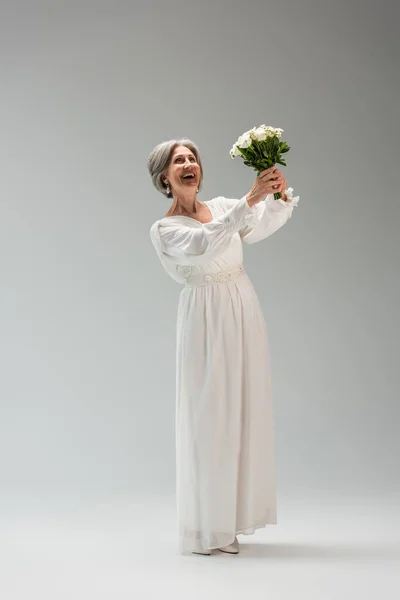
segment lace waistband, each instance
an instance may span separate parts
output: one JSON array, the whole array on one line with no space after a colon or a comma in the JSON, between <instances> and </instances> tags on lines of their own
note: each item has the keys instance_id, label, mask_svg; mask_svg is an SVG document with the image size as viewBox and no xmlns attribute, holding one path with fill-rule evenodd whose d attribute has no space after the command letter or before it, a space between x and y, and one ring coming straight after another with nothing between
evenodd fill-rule
<instances>
[{"instance_id":1,"label":"lace waistband","mask_svg":"<svg viewBox=\"0 0 400 600\"><path fill-rule=\"evenodd\" d=\"M192 286L211 284L215 283L228 282L233 280L237 277L243 272L244 272L244 268L242 264L234 266L210 273L205 274L199 273L190 276L186 281L186 287L194 287Z\"/></svg>"}]
</instances>

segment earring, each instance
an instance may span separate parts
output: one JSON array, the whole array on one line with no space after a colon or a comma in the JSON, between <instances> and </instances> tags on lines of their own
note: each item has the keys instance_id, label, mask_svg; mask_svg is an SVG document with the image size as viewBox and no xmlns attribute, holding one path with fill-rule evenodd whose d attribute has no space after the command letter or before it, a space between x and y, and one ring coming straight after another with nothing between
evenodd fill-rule
<instances>
[{"instance_id":1,"label":"earring","mask_svg":"<svg viewBox=\"0 0 400 600\"><path fill-rule=\"evenodd\" d=\"M196 193L200 192L199 191L198 187L196 190Z\"/></svg>"},{"instance_id":2,"label":"earring","mask_svg":"<svg viewBox=\"0 0 400 600\"><path fill-rule=\"evenodd\" d=\"M170 193L170 189L169 184L170 183L166 182L166 191L168 196Z\"/></svg>"}]
</instances>

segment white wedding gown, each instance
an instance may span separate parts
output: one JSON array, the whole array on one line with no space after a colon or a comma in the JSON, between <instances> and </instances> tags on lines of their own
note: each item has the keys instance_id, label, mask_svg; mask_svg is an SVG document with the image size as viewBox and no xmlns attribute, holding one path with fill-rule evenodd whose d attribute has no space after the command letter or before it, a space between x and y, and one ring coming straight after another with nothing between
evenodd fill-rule
<instances>
[{"instance_id":1,"label":"white wedding gown","mask_svg":"<svg viewBox=\"0 0 400 600\"><path fill-rule=\"evenodd\" d=\"M266 323L255 290L243 267L242 242L251 244L265 239L286 223L298 201L288 189L288 201L275 200L272 195L253 207L249 207L245 197L240 200L218 197L204 203L209 207L214 220L204 224L193 218L182 216L164 217L151 225L150 236L162 264L169 275L184 286L180 293L177 318L176 373L176 482L179 552L183 553L225 546L233 542L236 534L251 534L258 528L277 523L273 412L272 407L270 365Z\"/></svg>"}]
</instances>

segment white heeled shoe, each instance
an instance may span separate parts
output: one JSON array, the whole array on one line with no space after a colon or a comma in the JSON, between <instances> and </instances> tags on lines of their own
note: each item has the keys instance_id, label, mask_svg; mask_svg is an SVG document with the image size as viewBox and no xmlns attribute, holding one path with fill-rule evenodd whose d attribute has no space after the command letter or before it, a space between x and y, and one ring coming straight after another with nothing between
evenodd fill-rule
<instances>
[{"instance_id":1,"label":"white heeled shoe","mask_svg":"<svg viewBox=\"0 0 400 600\"><path fill-rule=\"evenodd\" d=\"M231 544L217 549L220 550L222 552L224 552L234 554L238 554L239 552L239 545L238 541L236 536L235 539Z\"/></svg>"}]
</instances>

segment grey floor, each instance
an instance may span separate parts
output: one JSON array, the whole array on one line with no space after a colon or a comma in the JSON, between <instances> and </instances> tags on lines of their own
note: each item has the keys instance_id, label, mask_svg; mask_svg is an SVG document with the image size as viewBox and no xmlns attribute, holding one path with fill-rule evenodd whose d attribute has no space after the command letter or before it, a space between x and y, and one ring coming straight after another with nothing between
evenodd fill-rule
<instances>
[{"instance_id":1,"label":"grey floor","mask_svg":"<svg viewBox=\"0 0 400 600\"><path fill-rule=\"evenodd\" d=\"M368 498L364 496L333 499L312 495L307 499L283 498L278 505L279 524L259 530L252 536L239 535L240 555L228 555L217 552L210 556L179 556L176 545L174 501L172 497L137 501L127 499L103 503L92 501L73 506L46 508L37 502L28 510L17 509L10 504L2 510L0 524L0 597L5 600L99 600L180 598L233 600L252 596L272 600L333 600L391 598L400 598L400 529L399 498Z\"/></svg>"}]
</instances>

